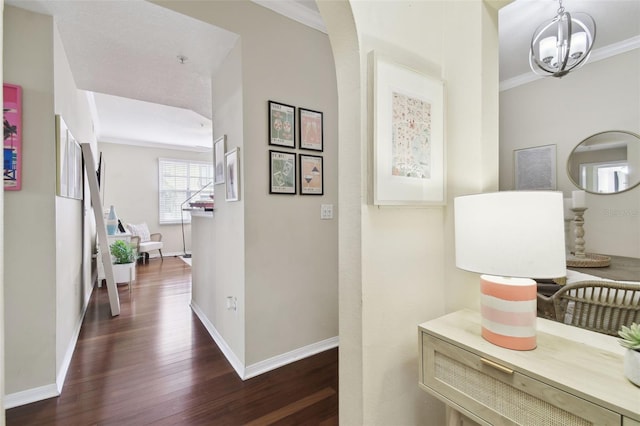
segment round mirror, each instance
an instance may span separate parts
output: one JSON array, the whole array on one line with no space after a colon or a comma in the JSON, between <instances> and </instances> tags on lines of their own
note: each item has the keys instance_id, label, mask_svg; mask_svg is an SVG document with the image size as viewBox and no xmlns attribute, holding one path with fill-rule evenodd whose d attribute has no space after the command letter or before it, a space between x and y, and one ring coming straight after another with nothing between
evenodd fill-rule
<instances>
[{"instance_id":1,"label":"round mirror","mask_svg":"<svg viewBox=\"0 0 640 426\"><path fill-rule=\"evenodd\" d=\"M568 157L567 170L569 177L576 186L588 192L598 194L613 194L629 190L640 184L640 135L631 132L621 131L607 131L595 134L585 139L576 146Z\"/></svg>"}]
</instances>

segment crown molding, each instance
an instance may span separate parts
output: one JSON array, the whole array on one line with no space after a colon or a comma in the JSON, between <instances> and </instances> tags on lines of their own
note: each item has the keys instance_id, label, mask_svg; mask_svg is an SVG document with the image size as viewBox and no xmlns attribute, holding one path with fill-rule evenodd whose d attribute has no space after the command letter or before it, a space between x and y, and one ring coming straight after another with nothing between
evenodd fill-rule
<instances>
[{"instance_id":1,"label":"crown molding","mask_svg":"<svg viewBox=\"0 0 640 426\"><path fill-rule=\"evenodd\" d=\"M588 62L591 63L596 62L640 48L640 35L639 35L592 51ZM499 89L501 92L547 77L539 76L531 71L529 72L500 82Z\"/></svg>"},{"instance_id":2,"label":"crown molding","mask_svg":"<svg viewBox=\"0 0 640 426\"><path fill-rule=\"evenodd\" d=\"M98 143L107 143L134 146L157 149L163 149L198 152L211 152L213 147L209 146L183 145L141 140L129 139L117 137L105 136L99 136Z\"/></svg>"},{"instance_id":3,"label":"crown molding","mask_svg":"<svg viewBox=\"0 0 640 426\"><path fill-rule=\"evenodd\" d=\"M327 30L323 20L319 12L317 12L293 0L251 0L255 3L296 21L319 31L323 33L327 34Z\"/></svg>"}]
</instances>

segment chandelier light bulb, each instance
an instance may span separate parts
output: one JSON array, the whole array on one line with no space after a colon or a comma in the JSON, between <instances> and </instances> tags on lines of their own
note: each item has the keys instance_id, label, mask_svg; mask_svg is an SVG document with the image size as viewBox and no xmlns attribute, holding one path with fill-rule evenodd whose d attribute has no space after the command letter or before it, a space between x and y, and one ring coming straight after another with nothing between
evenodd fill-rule
<instances>
[{"instance_id":1,"label":"chandelier light bulb","mask_svg":"<svg viewBox=\"0 0 640 426\"><path fill-rule=\"evenodd\" d=\"M562 7L562 0L559 0L559 8L554 18L541 24L534 33L531 42L529 58L530 67L535 74L546 76L561 77L585 64L589 56L595 40L596 29L595 22L591 16L585 13L577 13L571 14Z\"/></svg>"}]
</instances>

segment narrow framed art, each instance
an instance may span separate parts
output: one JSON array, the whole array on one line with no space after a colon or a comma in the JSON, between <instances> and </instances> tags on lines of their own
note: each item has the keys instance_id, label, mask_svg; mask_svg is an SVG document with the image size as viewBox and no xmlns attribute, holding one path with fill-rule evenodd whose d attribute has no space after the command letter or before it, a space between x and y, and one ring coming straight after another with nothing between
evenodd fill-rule
<instances>
[{"instance_id":1,"label":"narrow framed art","mask_svg":"<svg viewBox=\"0 0 640 426\"><path fill-rule=\"evenodd\" d=\"M288 105L272 101L268 101L269 114L269 144L272 145L295 148L295 107Z\"/></svg>"},{"instance_id":2,"label":"narrow framed art","mask_svg":"<svg viewBox=\"0 0 640 426\"><path fill-rule=\"evenodd\" d=\"M240 169L239 148L235 148L225 154L225 201L240 201Z\"/></svg>"},{"instance_id":3,"label":"narrow framed art","mask_svg":"<svg viewBox=\"0 0 640 426\"><path fill-rule=\"evenodd\" d=\"M311 155L299 154L300 174L300 195L323 195L323 157Z\"/></svg>"},{"instance_id":4,"label":"narrow framed art","mask_svg":"<svg viewBox=\"0 0 640 426\"><path fill-rule=\"evenodd\" d=\"M79 200L83 198L83 185L84 177L83 173L82 152L80 146L71 133L60 115L56 115L55 118L56 131L57 171L56 177L57 195L63 197L77 199Z\"/></svg>"},{"instance_id":5,"label":"narrow framed art","mask_svg":"<svg viewBox=\"0 0 640 426\"><path fill-rule=\"evenodd\" d=\"M214 184L220 184L225 182L225 159L226 139L226 135L222 136L214 141Z\"/></svg>"},{"instance_id":6,"label":"narrow framed art","mask_svg":"<svg viewBox=\"0 0 640 426\"><path fill-rule=\"evenodd\" d=\"M536 147L514 150L514 181L516 190L556 190L556 145L545 145Z\"/></svg>"},{"instance_id":7,"label":"narrow framed art","mask_svg":"<svg viewBox=\"0 0 640 426\"><path fill-rule=\"evenodd\" d=\"M270 180L269 193L274 194L296 194L296 153L284 152L269 150L269 164Z\"/></svg>"},{"instance_id":8,"label":"narrow framed art","mask_svg":"<svg viewBox=\"0 0 640 426\"><path fill-rule=\"evenodd\" d=\"M299 148L304 149L318 151L323 151L323 113L318 111L308 110L310 109L299 108Z\"/></svg>"},{"instance_id":9,"label":"narrow framed art","mask_svg":"<svg viewBox=\"0 0 640 426\"><path fill-rule=\"evenodd\" d=\"M374 114L373 203L377 205L443 205L445 201L444 91L443 81L390 61L373 53L370 56L374 66Z\"/></svg>"},{"instance_id":10,"label":"narrow framed art","mask_svg":"<svg viewBox=\"0 0 640 426\"><path fill-rule=\"evenodd\" d=\"M3 84L3 115L4 141L3 145L4 171L4 190L20 190L22 181L22 90L21 86L9 84Z\"/></svg>"}]
</instances>

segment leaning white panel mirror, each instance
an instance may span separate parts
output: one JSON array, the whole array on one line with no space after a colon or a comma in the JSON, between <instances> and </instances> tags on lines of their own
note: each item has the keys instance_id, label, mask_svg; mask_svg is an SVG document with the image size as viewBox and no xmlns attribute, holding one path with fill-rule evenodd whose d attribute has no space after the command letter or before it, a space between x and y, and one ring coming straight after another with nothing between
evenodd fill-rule
<instances>
[{"instance_id":1,"label":"leaning white panel mirror","mask_svg":"<svg viewBox=\"0 0 640 426\"><path fill-rule=\"evenodd\" d=\"M623 192L631 189L640 184L640 135L625 131L606 131L589 136L577 145L570 154L567 163L567 171L570 179L578 187L588 192L598 194L611 194Z\"/></svg>"}]
</instances>

